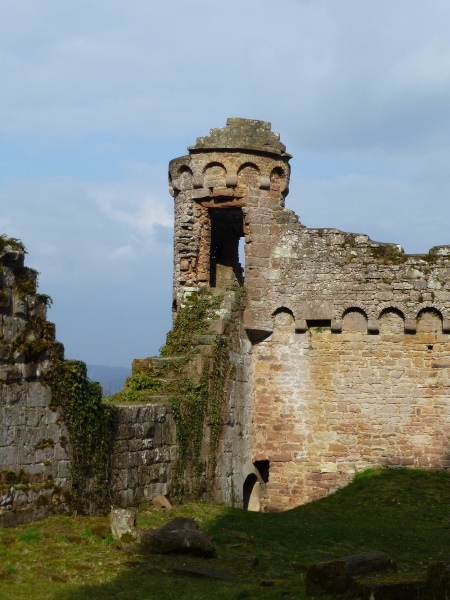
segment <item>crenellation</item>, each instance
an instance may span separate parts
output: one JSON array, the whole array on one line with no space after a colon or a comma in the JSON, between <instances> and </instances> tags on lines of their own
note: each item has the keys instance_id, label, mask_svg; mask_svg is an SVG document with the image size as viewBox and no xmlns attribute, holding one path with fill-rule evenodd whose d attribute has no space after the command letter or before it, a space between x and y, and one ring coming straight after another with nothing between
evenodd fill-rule
<instances>
[{"instance_id":1,"label":"crenellation","mask_svg":"<svg viewBox=\"0 0 450 600\"><path fill-rule=\"evenodd\" d=\"M214 388L216 344L224 343L226 372L219 423L223 423L215 455L212 415L206 415L202 428L201 453L204 498L259 510L280 511L322 497L347 484L358 471L383 465L449 470L450 409L450 245L435 246L426 254L406 254L400 245L371 240L368 235L329 228L307 228L284 203L289 190L290 156L268 122L233 118L188 148L189 154L169 162L169 190L174 199L173 317L177 318L190 296L205 288L219 304L205 329L190 336L188 356L177 376L190 378L197 386L207 374L208 392ZM5 246L0 237L0 458L2 465L34 482L26 492L17 493L12 486L1 488L0 518L5 525L45 515L38 498L64 511L68 506L65 494L72 484L71 448L62 410L48 381L52 363L49 355L57 350L54 326L46 321L47 297L36 294L36 273L23 265L23 248L15 240ZM110 487L114 504L124 507L148 502L154 496L173 492L179 452L174 414L166 390L142 395L143 402L117 406L117 426L112 439ZM151 372L154 377L184 357L136 359L132 373ZM193 489L195 476L186 468L182 475L186 489ZM48 491L49 476L56 487Z\"/></svg>"},{"instance_id":2,"label":"crenellation","mask_svg":"<svg viewBox=\"0 0 450 600\"><path fill-rule=\"evenodd\" d=\"M345 484L360 469L381 464L448 468L445 446L449 434L450 414L445 408L448 389L450 358L449 338L450 312L450 246L434 247L425 255L407 255L400 245L376 242L364 234L343 232L333 228L307 229L293 212L283 208L289 185L289 156L266 122L229 119L225 128L215 129L189 149L189 165L193 173L204 173L206 165L216 164L219 180L197 178L200 193L190 199L205 209L197 233L203 240L198 263L191 264L192 281L196 281L195 269L201 273L201 281L215 287L210 270L218 268L209 255L213 251L214 235L208 223L218 199L224 212L240 204L244 226L240 235L245 238L245 275L246 303L239 335L252 344L245 366L254 373L240 390L244 397L230 400L230 406L237 402L246 407L239 415L250 419L244 471L248 474L249 463L269 459L270 474L261 503L264 510L280 510L316 498ZM235 459L232 474L228 458L226 476L221 476L222 485L241 487L244 475ZM177 209L182 213L189 206L186 197ZM175 295L183 296L176 284Z\"/></svg>"}]
</instances>

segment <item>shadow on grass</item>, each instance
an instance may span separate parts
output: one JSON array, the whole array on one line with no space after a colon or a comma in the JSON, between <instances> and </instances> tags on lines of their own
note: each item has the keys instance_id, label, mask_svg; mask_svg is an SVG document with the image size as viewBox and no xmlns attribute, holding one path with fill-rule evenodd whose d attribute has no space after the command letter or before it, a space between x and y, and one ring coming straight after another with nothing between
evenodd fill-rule
<instances>
[{"instance_id":1,"label":"shadow on grass","mask_svg":"<svg viewBox=\"0 0 450 600\"><path fill-rule=\"evenodd\" d=\"M214 560L191 559L183 556L130 555L126 571L109 583L80 586L75 591L58 593L57 600L145 599L187 598L191 599L270 598L290 597L304 598L303 574L299 570L301 565L360 552L385 551L397 561L400 572L422 575L431 560L442 560L450 555L450 476L443 473L399 469L371 471L359 476L347 487L324 499L283 513L252 513L223 506L202 512L202 505L185 508L185 516L198 516L202 521L200 526L214 538L219 558L255 555L259 561L259 565L242 580L232 583L214 580L174 577L171 570L187 563L191 564L214 565ZM141 526L152 525L151 517L145 522Z\"/></svg>"}]
</instances>

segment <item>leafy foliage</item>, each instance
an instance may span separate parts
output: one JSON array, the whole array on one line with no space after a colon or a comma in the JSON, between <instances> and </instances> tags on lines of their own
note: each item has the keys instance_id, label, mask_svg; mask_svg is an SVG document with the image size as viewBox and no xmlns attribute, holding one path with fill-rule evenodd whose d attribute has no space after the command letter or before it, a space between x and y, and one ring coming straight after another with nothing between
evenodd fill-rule
<instances>
[{"instance_id":1,"label":"leafy foliage","mask_svg":"<svg viewBox=\"0 0 450 600\"><path fill-rule=\"evenodd\" d=\"M191 497L200 497L213 482L219 438L223 427L222 408L225 395L225 379L228 372L228 354L226 340L217 335L212 361L205 360L200 378L180 372L180 377L173 379L169 387L171 404L176 425L178 449L178 461L172 477L171 495L181 500L186 494ZM167 343L161 350L162 356L167 356L171 353L183 354L186 359L185 364L181 363L178 367L181 371L193 356L192 336L207 333L210 320L215 316L222 300L221 296L212 297L210 292L205 290L190 296L178 315L172 330L167 336ZM209 434L209 465L204 465L202 458L202 447L205 441L207 430Z\"/></svg>"},{"instance_id":2,"label":"leafy foliage","mask_svg":"<svg viewBox=\"0 0 450 600\"><path fill-rule=\"evenodd\" d=\"M62 347L57 343L52 346L50 353L51 370L42 376L42 382L51 385L54 408L61 406L70 439L72 487L72 504L74 509L81 512L89 511L92 506L100 510L109 508L111 501L110 478L112 445L116 423L116 412L114 407L102 404L102 392L100 384L88 380L86 364L80 361L64 361Z\"/></svg>"},{"instance_id":3,"label":"leafy foliage","mask_svg":"<svg viewBox=\"0 0 450 600\"><path fill-rule=\"evenodd\" d=\"M192 336L196 334L203 334L207 333L210 319L215 315L215 311L220 307L222 296L212 297L211 293L204 289L197 291L186 297L185 304L179 312L172 329L167 335L166 339L166 343L160 350L162 356L179 356L186 355L191 349Z\"/></svg>"},{"instance_id":4,"label":"leafy foliage","mask_svg":"<svg viewBox=\"0 0 450 600\"><path fill-rule=\"evenodd\" d=\"M9 247L14 251L26 253L25 247L21 240L14 238L9 237L4 234L0 234L0 252L1 252Z\"/></svg>"}]
</instances>

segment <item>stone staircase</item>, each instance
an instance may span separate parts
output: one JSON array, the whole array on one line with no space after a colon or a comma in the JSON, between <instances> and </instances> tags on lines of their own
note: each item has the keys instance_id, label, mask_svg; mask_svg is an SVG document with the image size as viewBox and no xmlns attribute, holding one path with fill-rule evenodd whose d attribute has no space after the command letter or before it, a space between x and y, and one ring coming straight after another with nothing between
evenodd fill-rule
<instances>
[{"instance_id":1,"label":"stone staircase","mask_svg":"<svg viewBox=\"0 0 450 600\"><path fill-rule=\"evenodd\" d=\"M188 376L195 381L200 379L206 364L211 363L218 338L224 335L227 322L230 320L239 302L239 293L233 290L221 290L215 287L211 290L213 296L222 295L221 306L215 312L215 317L210 320L207 334L193 334L191 341L191 349L190 356L160 356L137 359L132 362L132 374L127 380L124 388L114 396L115 403L124 404L132 403L137 404L157 403L164 404L168 403L176 381L183 376Z\"/></svg>"}]
</instances>

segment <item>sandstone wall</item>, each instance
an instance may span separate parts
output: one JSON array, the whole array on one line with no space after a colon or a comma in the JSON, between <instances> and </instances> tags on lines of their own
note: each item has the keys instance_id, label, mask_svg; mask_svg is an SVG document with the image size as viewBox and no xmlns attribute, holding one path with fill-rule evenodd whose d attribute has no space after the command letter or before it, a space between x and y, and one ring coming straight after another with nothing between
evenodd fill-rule
<instances>
[{"instance_id":1,"label":"sandstone wall","mask_svg":"<svg viewBox=\"0 0 450 600\"><path fill-rule=\"evenodd\" d=\"M372 335L367 332L367 322L361 313L347 314L342 333L332 333L330 328L313 328L301 333L295 333L292 318L287 312L277 315L273 336L254 347L254 446L256 459L270 458L270 474L264 506L278 510L316 499L349 482L357 471L376 466L407 466L438 469L449 469L450 421L449 393L450 379L450 347L448 334L442 334L442 321L431 313L425 313L419 321L417 334L405 334L403 318L394 312L387 312L382 316L379 335Z\"/></svg>"},{"instance_id":2,"label":"sandstone wall","mask_svg":"<svg viewBox=\"0 0 450 600\"><path fill-rule=\"evenodd\" d=\"M188 286L217 286L217 269L229 271L229 285L238 285L237 269L219 254L225 248L234 255L236 238L245 237L245 273L246 305L238 336L242 347L251 342L252 348L243 364L241 382L250 382L230 389L229 406L242 405L240 428L223 432L229 447L246 448L228 469L233 485L243 486L242 501L255 484L260 488L264 508L277 511L324 495L348 482L355 472L373 465L406 465L448 469L449 404L448 384L450 317L450 246L435 247L423 255L405 255L400 245L375 242L366 235L342 232L335 229L308 229L293 212L284 208L289 182L289 156L268 123L230 118L223 129L214 129L189 150L190 154L170 162L170 186L175 202L174 311L178 310L179 300ZM221 234L238 210L242 216L242 232L233 227L228 240ZM220 218L224 229L217 229Z\"/></svg>"}]
</instances>

